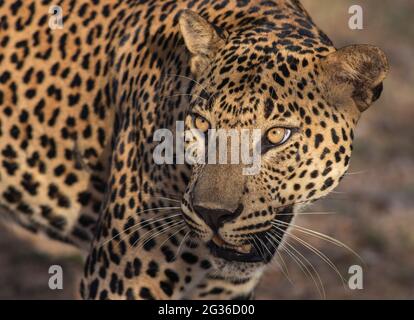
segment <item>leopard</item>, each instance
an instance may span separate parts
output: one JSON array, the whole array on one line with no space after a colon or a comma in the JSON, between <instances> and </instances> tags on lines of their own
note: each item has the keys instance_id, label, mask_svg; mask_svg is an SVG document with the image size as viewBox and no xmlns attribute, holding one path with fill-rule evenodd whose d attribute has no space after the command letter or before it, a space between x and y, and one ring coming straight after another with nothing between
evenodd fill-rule
<instances>
[{"instance_id":1,"label":"leopard","mask_svg":"<svg viewBox=\"0 0 414 320\"><path fill-rule=\"evenodd\" d=\"M85 254L84 271L79 287L82 299L162 300L167 299L251 299L263 274L283 247L287 231L302 208L327 195L337 186L349 167L355 130L361 116L380 96L389 67L385 52L370 44L353 44L337 49L323 31L318 28L302 4L295 0L0 0L0 200L2 221L18 225L34 233L73 246ZM207 145L216 139L205 134L214 129L260 131L260 167L254 174L245 174L246 163L177 161L160 164L154 160L154 152L161 142L156 137L158 130L168 130L176 135L178 123L183 123L186 132L194 130L201 134L194 139ZM186 140L183 148L188 151L191 144Z\"/></svg>"}]
</instances>

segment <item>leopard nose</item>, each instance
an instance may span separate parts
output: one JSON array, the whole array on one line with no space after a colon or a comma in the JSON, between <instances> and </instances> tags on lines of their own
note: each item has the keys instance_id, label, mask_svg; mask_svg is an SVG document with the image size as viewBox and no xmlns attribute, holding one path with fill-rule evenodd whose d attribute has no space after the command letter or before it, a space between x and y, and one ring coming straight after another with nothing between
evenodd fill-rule
<instances>
[{"instance_id":1,"label":"leopard nose","mask_svg":"<svg viewBox=\"0 0 414 320\"><path fill-rule=\"evenodd\" d=\"M228 210L222 209L212 209L201 206L194 205L194 209L195 213L211 228L215 234L221 226L226 222L236 218L240 215L243 210L243 206L241 203L234 212Z\"/></svg>"}]
</instances>

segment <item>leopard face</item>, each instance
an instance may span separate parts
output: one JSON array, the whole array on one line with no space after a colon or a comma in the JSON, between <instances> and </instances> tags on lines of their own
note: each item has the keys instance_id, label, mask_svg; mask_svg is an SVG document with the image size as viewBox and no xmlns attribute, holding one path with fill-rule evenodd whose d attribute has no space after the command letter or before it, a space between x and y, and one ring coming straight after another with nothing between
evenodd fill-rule
<instances>
[{"instance_id":1,"label":"leopard face","mask_svg":"<svg viewBox=\"0 0 414 320\"><path fill-rule=\"evenodd\" d=\"M217 139L207 134L213 130L232 130L236 132L260 130L260 169L254 174L245 174L246 165L233 163L229 154L226 163L215 164L207 161L193 165L191 177L181 203L184 218L192 231L193 236L206 244L210 250L215 267L230 274L252 274L271 261L294 215L295 210L327 194L336 187L349 166L355 127L361 112L379 97L387 66L385 57L377 48L369 46L350 46L337 51L323 40L317 50L307 50L303 53L290 50L269 32L267 37L263 37L263 27L234 34L225 31L220 34L209 24L197 15L187 11L181 18L181 29L187 46L192 55L191 67L197 81L193 91L186 122L187 129L205 133L194 138L207 146ZM241 140L235 142L229 138L225 143L230 150L236 142L236 148L242 148Z\"/></svg>"}]
</instances>

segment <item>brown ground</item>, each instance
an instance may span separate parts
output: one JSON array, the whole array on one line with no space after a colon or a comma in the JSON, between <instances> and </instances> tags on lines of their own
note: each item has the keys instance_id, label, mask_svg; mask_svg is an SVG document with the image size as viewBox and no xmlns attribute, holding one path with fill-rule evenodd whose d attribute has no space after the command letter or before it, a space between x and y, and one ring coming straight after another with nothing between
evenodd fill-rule
<instances>
[{"instance_id":1,"label":"brown ground","mask_svg":"<svg viewBox=\"0 0 414 320\"><path fill-rule=\"evenodd\" d=\"M364 12L364 30L354 31L348 29L348 7L357 1L302 0L317 24L328 34L338 47L354 43L369 43L378 45L387 53L392 67L382 97L376 105L364 114L356 134L356 142L349 175L344 179L339 188L326 199L319 202L307 210L314 212L336 212L328 215L303 215L298 217L295 223L335 237L354 249L363 259L363 265L356 256L338 246L295 232L328 256L347 280L349 265L361 264L364 272L364 290L352 290L342 285L340 279L332 269L312 252L290 239L289 243L295 245L317 270L323 282L327 298L338 299L393 298L414 299L414 131L413 127L414 111L413 85L414 81L414 30L412 26L414 4L411 0L361 1ZM77 281L82 271L81 257L68 253L64 256L40 254L26 241L20 240L2 227L0 233L0 299L70 299L76 297ZM276 267L267 272L258 289L257 299L316 299L320 297L311 278L303 274L299 267L284 255L292 285ZM64 271L64 291L53 291L48 288L48 269L51 264L60 264Z\"/></svg>"}]
</instances>

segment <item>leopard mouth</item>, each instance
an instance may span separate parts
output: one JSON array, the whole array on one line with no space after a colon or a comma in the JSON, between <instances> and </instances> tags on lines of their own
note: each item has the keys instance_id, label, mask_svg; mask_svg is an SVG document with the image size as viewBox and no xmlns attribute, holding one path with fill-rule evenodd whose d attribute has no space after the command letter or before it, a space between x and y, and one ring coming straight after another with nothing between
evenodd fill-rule
<instances>
[{"instance_id":1,"label":"leopard mouth","mask_svg":"<svg viewBox=\"0 0 414 320\"><path fill-rule=\"evenodd\" d=\"M270 240L266 232L263 232L255 235L255 238L260 241L255 241L250 244L244 244L240 246L232 246L226 243L217 236L214 236L207 244L211 254L216 257L231 262L258 263L268 263L273 257L277 249L278 245Z\"/></svg>"},{"instance_id":2,"label":"leopard mouth","mask_svg":"<svg viewBox=\"0 0 414 320\"><path fill-rule=\"evenodd\" d=\"M216 257L223 259L230 262L259 263L269 263L275 254L284 235L287 228L287 223L290 223L293 217L292 210L293 212L293 206L289 206L279 211L279 215L276 216L276 221L280 221L286 223L277 229L272 231L275 233L272 235L267 231L263 231L255 234L251 238L255 240L250 243L237 246L230 245L223 240L216 234L207 244L211 254Z\"/></svg>"}]
</instances>

